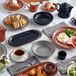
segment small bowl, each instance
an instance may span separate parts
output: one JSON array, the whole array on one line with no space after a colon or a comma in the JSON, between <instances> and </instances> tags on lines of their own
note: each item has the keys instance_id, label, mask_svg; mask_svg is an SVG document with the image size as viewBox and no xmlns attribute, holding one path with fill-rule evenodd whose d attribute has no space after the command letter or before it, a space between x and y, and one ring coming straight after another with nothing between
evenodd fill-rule
<instances>
[{"instance_id":1,"label":"small bowl","mask_svg":"<svg viewBox=\"0 0 76 76\"><path fill-rule=\"evenodd\" d=\"M72 25L76 26L76 17L75 15L72 19L71 17L71 21L70 21Z\"/></svg>"},{"instance_id":2,"label":"small bowl","mask_svg":"<svg viewBox=\"0 0 76 76\"><path fill-rule=\"evenodd\" d=\"M49 57L49 56L53 55L53 54L55 51L55 47L53 43L52 42L44 41L39 41L35 42L32 46L32 50L34 54L40 57L45 58Z\"/></svg>"},{"instance_id":3,"label":"small bowl","mask_svg":"<svg viewBox=\"0 0 76 76\"><path fill-rule=\"evenodd\" d=\"M59 51L58 53L58 57L60 60L64 60L66 57L67 53L64 51Z\"/></svg>"},{"instance_id":4,"label":"small bowl","mask_svg":"<svg viewBox=\"0 0 76 76\"><path fill-rule=\"evenodd\" d=\"M50 23L53 19L53 15L47 12L39 12L37 13L33 16L34 21L38 24L41 25L46 25Z\"/></svg>"},{"instance_id":5,"label":"small bowl","mask_svg":"<svg viewBox=\"0 0 76 76\"><path fill-rule=\"evenodd\" d=\"M50 62L46 63L44 66L44 70L45 68L46 73L50 74L55 72L56 68L56 65L54 63Z\"/></svg>"},{"instance_id":6,"label":"small bowl","mask_svg":"<svg viewBox=\"0 0 76 76\"><path fill-rule=\"evenodd\" d=\"M73 67L76 67L76 63L74 63L70 65L67 69L67 75L70 76L69 74L69 70Z\"/></svg>"}]
</instances>

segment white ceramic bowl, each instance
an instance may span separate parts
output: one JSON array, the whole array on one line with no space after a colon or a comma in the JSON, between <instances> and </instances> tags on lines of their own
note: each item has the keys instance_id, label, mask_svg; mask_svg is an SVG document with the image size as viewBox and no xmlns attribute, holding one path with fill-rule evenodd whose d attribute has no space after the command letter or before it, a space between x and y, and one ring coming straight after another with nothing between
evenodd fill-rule
<instances>
[{"instance_id":1,"label":"white ceramic bowl","mask_svg":"<svg viewBox=\"0 0 76 76\"><path fill-rule=\"evenodd\" d=\"M70 76L69 74L69 70L73 67L76 67L76 63L74 63L70 65L67 69L67 75Z\"/></svg>"}]
</instances>

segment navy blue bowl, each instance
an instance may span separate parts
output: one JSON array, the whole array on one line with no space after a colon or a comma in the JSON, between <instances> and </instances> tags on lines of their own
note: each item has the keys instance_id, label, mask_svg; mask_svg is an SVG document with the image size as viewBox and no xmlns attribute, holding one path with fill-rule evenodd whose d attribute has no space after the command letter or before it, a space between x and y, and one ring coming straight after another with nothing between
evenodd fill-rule
<instances>
[{"instance_id":1,"label":"navy blue bowl","mask_svg":"<svg viewBox=\"0 0 76 76\"><path fill-rule=\"evenodd\" d=\"M64 51L59 51L58 53L58 57L60 60L64 60L66 57L67 53Z\"/></svg>"},{"instance_id":2,"label":"navy blue bowl","mask_svg":"<svg viewBox=\"0 0 76 76\"><path fill-rule=\"evenodd\" d=\"M70 22L71 22L72 25L76 26L76 19L73 18L75 17L73 17Z\"/></svg>"},{"instance_id":3,"label":"navy blue bowl","mask_svg":"<svg viewBox=\"0 0 76 76\"><path fill-rule=\"evenodd\" d=\"M53 19L53 15L47 12L39 12L37 13L33 16L34 21L38 24L41 25L46 25L50 23Z\"/></svg>"}]
</instances>

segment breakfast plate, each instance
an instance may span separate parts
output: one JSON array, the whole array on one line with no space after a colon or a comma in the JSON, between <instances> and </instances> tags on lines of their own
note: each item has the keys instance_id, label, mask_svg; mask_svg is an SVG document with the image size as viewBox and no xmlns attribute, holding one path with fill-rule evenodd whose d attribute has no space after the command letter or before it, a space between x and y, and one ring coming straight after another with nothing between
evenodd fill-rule
<instances>
[{"instance_id":1,"label":"breakfast plate","mask_svg":"<svg viewBox=\"0 0 76 76\"><path fill-rule=\"evenodd\" d=\"M19 46L24 44L35 40L41 37L41 32L37 30L30 30L23 32L12 36L8 39L8 43L13 46Z\"/></svg>"},{"instance_id":2,"label":"breakfast plate","mask_svg":"<svg viewBox=\"0 0 76 76\"><path fill-rule=\"evenodd\" d=\"M32 46L32 50L34 54L40 57L41 57L45 58L50 56L53 55L54 51L55 53L55 47L53 43L48 41L44 41L43 40L35 42ZM44 44L45 44L45 45L44 46Z\"/></svg>"},{"instance_id":3,"label":"breakfast plate","mask_svg":"<svg viewBox=\"0 0 76 76\"><path fill-rule=\"evenodd\" d=\"M46 63L47 64L49 62L44 62L42 63L41 63L30 68L26 70L21 72L18 76L28 76L28 74L30 74L34 76L53 76L57 74L58 70L58 66L57 68L56 64L54 64L56 67L55 71L49 74L47 73L46 72L44 67ZM51 70L53 68L52 66ZM43 71L42 73L40 72ZM36 70L38 71L35 71ZM33 73L32 74L32 72L33 72ZM38 75L36 75L36 74L37 74Z\"/></svg>"},{"instance_id":4,"label":"breakfast plate","mask_svg":"<svg viewBox=\"0 0 76 76\"><path fill-rule=\"evenodd\" d=\"M3 20L3 22L6 28L10 29L11 30L17 30L21 29L25 27L29 24L29 18L26 16L22 14L12 14L8 16Z\"/></svg>"},{"instance_id":5,"label":"breakfast plate","mask_svg":"<svg viewBox=\"0 0 76 76\"><path fill-rule=\"evenodd\" d=\"M67 35L65 35L65 31L67 30L71 30L72 32L76 31L76 28L70 27L62 27L53 32L52 37L53 41L58 45L64 48L74 48L76 47L69 43L71 42L69 42L70 40L73 41L76 45L76 41L75 43L76 37L75 35L75 39L74 41L70 38L73 38L69 36L69 35L73 35L69 33L71 32L69 32L67 37ZM65 42L60 42L58 39L60 35L61 37L61 34L64 34L65 38L64 36L65 40ZM67 41L67 42L66 43L66 41Z\"/></svg>"},{"instance_id":6,"label":"breakfast plate","mask_svg":"<svg viewBox=\"0 0 76 76\"><path fill-rule=\"evenodd\" d=\"M17 0L17 4L15 5L15 3L13 4L13 2L16 2L15 0L6 0L2 5L3 8L5 11L8 11L8 12L18 12L24 9L26 7L24 4L21 0ZM16 7L16 5L19 7ZM12 1L14 1L12 2ZM14 6L14 7L13 7Z\"/></svg>"},{"instance_id":7,"label":"breakfast plate","mask_svg":"<svg viewBox=\"0 0 76 76\"><path fill-rule=\"evenodd\" d=\"M56 10L55 5L56 7L58 6L54 3L53 2L54 8L51 8L47 9L47 5L51 2L46 2L48 3L44 3L42 6L42 10L49 12L52 12Z\"/></svg>"}]
</instances>

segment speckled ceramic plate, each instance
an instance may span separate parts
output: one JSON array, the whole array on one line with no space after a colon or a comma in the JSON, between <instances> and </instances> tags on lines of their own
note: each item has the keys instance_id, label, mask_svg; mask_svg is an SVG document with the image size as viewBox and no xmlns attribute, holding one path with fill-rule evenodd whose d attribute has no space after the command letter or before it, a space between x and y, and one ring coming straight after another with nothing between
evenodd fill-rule
<instances>
[{"instance_id":1,"label":"speckled ceramic plate","mask_svg":"<svg viewBox=\"0 0 76 76\"><path fill-rule=\"evenodd\" d=\"M48 57L52 55L53 55L53 54L55 51L55 47L53 43L52 42L44 41L37 41L39 42L35 42L32 46L32 50L34 54L40 57Z\"/></svg>"},{"instance_id":2,"label":"speckled ceramic plate","mask_svg":"<svg viewBox=\"0 0 76 76\"><path fill-rule=\"evenodd\" d=\"M6 47L2 44L0 44L0 56L4 54L7 54L7 51Z\"/></svg>"},{"instance_id":3,"label":"speckled ceramic plate","mask_svg":"<svg viewBox=\"0 0 76 76\"><path fill-rule=\"evenodd\" d=\"M21 29L25 27L29 24L29 18L26 16L22 14L12 14L7 17L11 17L14 16L19 15L24 19L28 22L22 26L24 27L21 28ZM18 29L14 29L14 27L13 26L9 26L6 24L6 20L7 16L3 21L4 24L6 28L10 29L11 30L20 30Z\"/></svg>"}]
</instances>

